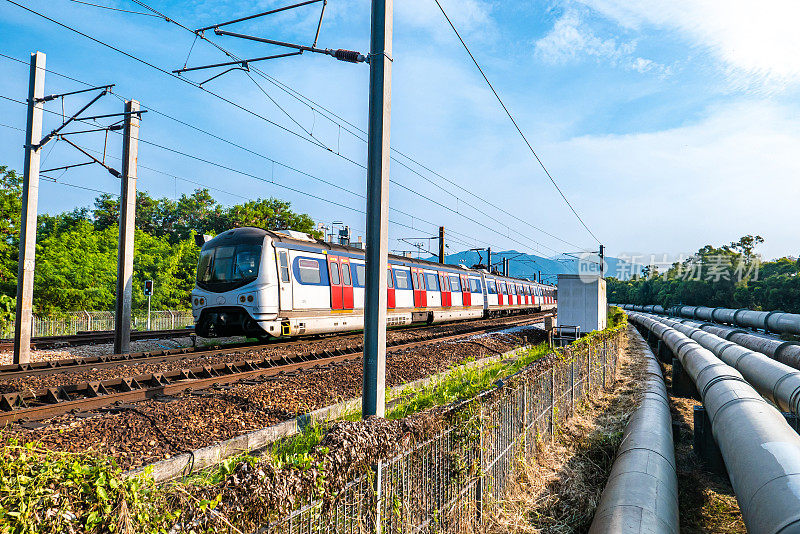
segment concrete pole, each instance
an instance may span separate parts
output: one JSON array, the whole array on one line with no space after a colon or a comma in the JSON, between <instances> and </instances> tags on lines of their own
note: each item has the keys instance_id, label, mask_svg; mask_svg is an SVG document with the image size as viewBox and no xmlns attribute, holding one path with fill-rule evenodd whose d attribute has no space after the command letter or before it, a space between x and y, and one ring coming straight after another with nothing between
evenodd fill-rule
<instances>
[{"instance_id":1,"label":"concrete pole","mask_svg":"<svg viewBox=\"0 0 800 534\"><path fill-rule=\"evenodd\" d=\"M114 352L118 354L130 352L130 339L132 307L134 238L135 234L136 188L138 152L139 116L135 114L140 108L138 101L133 100L125 102L125 118L123 134L123 156L120 203L117 280L115 318Z\"/></svg>"},{"instance_id":2,"label":"concrete pole","mask_svg":"<svg viewBox=\"0 0 800 534\"><path fill-rule=\"evenodd\" d=\"M40 52L31 54L27 119L20 233L16 302L14 349L13 363L18 364L30 362L30 349L32 322L32 304L35 266L40 160L40 144L42 135L43 104L46 55Z\"/></svg>"},{"instance_id":3,"label":"concrete pole","mask_svg":"<svg viewBox=\"0 0 800 534\"><path fill-rule=\"evenodd\" d=\"M363 381L362 417L383 416L385 409L385 366L386 344L388 244L388 206L390 147L392 29L393 0L372 0L369 106L368 154L367 169L367 203L365 311Z\"/></svg>"},{"instance_id":4,"label":"concrete pole","mask_svg":"<svg viewBox=\"0 0 800 534\"><path fill-rule=\"evenodd\" d=\"M445 227L440 225L439 230L439 263L444 264L445 262L445 250L444 235Z\"/></svg>"}]
</instances>

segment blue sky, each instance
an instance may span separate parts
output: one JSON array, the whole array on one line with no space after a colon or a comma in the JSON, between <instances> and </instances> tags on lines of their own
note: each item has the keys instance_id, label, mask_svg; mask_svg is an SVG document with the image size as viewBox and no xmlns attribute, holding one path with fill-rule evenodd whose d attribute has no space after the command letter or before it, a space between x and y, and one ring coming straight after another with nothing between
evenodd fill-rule
<instances>
[{"instance_id":1,"label":"blue sky","mask_svg":"<svg viewBox=\"0 0 800 534\"><path fill-rule=\"evenodd\" d=\"M528 1L442 0L444 5L549 169L588 225L614 255L689 253L707 243L720 244L754 232L767 238L762 250L767 257L799 254L795 218L800 182L798 86L800 79L800 35L793 26L800 12L796 2L731 3L720 0L600 0ZM206 184L223 204L270 195L285 199L320 222L343 221L363 236L363 214L271 184L269 180L363 211L365 144L256 73L230 72L206 87L298 134L292 134L214 97L57 26L2 0L0 4L0 53L26 60L34 49L47 53L47 68L93 84L116 83L115 92L239 144L266 157L254 155L151 112L144 115L141 138L210 160L261 179L209 165L144 143L140 147L139 187L156 196L174 197ZM452 251L478 245L544 254L596 247L535 162L431 0L396 0L391 144L450 181L415 166L429 181L393 162L390 218L398 223L390 227L391 249L407 248L396 239L434 235L438 224L446 225ZM23 4L170 71L183 65L193 41L192 34L158 18L112 11L65 0L19 0ZM257 64L261 71L359 127L366 129L368 67L309 54ZM319 43L323 47L369 50L369 1L329 0ZM285 4L271 0L257 2L152 0L151 5L192 29ZM291 13L232 26L230 30L308 44L320 11L313 5ZM96 193L44 181L40 196L40 212L54 212L89 205ZM23 99L27 96L28 66L0 57L0 95ZM101 169L82 167L64 174L60 181L109 192L118 191L118 181ZM21 170L23 133L0 125L0 162ZM210 39L245 58L275 53L274 47L209 34ZM45 150L45 168L81 161L63 142ZM24 107L0 98L0 123L24 129ZM204 41L195 43L188 65L225 61L225 56ZM47 73L46 94L79 89L82 85ZM122 111L122 102L114 96L105 96L96 109L103 112ZM98 4L136 11L143 9L130 0L94 0ZM86 148L103 151L103 136L81 138ZM113 135L108 139L108 155L119 156L119 138ZM308 174L356 192L356 196L312 179ZM83 96L66 100L67 111L83 104ZM45 131L56 127L60 117L46 116ZM61 113L61 103L54 100L47 108ZM212 74L186 74L198 82ZM304 129L326 148L314 146ZM513 219L484 200L515 214Z\"/></svg>"}]
</instances>

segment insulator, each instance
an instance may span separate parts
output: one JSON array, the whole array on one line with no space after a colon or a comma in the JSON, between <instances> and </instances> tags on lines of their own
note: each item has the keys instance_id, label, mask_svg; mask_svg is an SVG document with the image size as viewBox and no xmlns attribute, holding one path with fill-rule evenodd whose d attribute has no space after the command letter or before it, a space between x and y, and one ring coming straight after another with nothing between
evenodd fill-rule
<instances>
[{"instance_id":1,"label":"insulator","mask_svg":"<svg viewBox=\"0 0 800 534\"><path fill-rule=\"evenodd\" d=\"M349 50L339 49L334 52L334 57L339 60L354 63L358 63L361 56L359 52Z\"/></svg>"}]
</instances>

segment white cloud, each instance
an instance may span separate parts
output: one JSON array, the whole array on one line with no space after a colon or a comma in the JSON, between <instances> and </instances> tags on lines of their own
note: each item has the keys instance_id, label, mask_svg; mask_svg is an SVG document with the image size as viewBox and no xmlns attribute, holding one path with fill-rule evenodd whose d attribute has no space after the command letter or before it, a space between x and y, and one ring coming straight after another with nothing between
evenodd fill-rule
<instances>
[{"instance_id":1,"label":"white cloud","mask_svg":"<svg viewBox=\"0 0 800 534\"><path fill-rule=\"evenodd\" d=\"M587 56L602 60L608 61L614 65L641 73L652 72L665 76L671 73L670 69L649 59L635 56L637 44L635 40L617 42L617 38L602 38L596 35L577 10L568 8L545 36L535 42L535 53L537 58L543 61L554 64L566 63L579 60Z\"/></svg>"},{"instance_id":2,"label":"white cloud","mask_svg":"<svg viewBox=\"0 0 800 534\"><path fill-rule=\"evenodd\" d=\"M496 28L495 23L491 16L492 7L490 3L484 0L440 0L444 9L462 35L471 35L473 42L476 38L482 41L488 40L496 34ZM445 37L454 38L447 22L439 9L433 0L404 0L394 3L394 11L395 23L403 23L429 31L432 35L438 39Z\"/></svg>"},{"instance_id":3,"label":"white cloud","mask_svg":"<svg viewBox=\"0 0 800 534\"><path fill-rule=\"evenodd\" d=\"M754 88L770 91L779 90L800 81L800 33L797 29L797 23L800 18L800 3L795 0L767 0L760 2L747 2L738 0L620 0L577 0L627 28L640 30L646 26L678 31L698 46L706 49L725 65L730 82L741 88Z\"/></svg>"},{"instance_id":4,"label":"white cloud","mask_svg":"<svg viewBox=\"0 0 800 534\"><path fill-rule=\"evenodd\" d=\"M794 204L800 189L796 178L800 173L800 162L795 153L800 141L800 128L792 118L797 115L797 109L763 101L747 101L718 107L696 123L657 132L625 135L583 136L541 147L553 172L570 180L566 185L577 203L587 209L587 205L600 205L608 215L601 220L594 214L595 232L616 241L611 246L614 251L667 252L692 252L706 243L721 244L747 234L758 233L766 238L765 254L775 256L798 252Z\"/></svg>"}]
</instances>

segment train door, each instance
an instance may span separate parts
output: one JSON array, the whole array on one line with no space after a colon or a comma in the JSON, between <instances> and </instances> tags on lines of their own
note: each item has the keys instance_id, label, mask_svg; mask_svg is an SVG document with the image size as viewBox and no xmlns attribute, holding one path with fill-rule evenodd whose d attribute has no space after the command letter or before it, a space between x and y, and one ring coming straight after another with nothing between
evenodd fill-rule
<instances>
[{"instance_id":1,"label":"train door","mask_svg":"<svg viewBox=\"0 0 800 534\"><path fill-rule=\"evenodd\" d=\"M396 306L394 280L392 269L388 267L387 272L387 307L390 309L394 309Z\"/></svg>"},{"instance_id":2,"label":"train door","mask_svg":"<svg viewBox=\"0 0 800 534\"><path fill-rule=\"evenodd\" d=\"M444 273L438 273L439 280L440 284L441 302L441 307L451 307L451 293L450 289L449 276Z\"/></svg>"},{"instance_id":3,"label":"train door","mask_svg":"<svg viewBox=\"0 0 800 534\"><path fill-rule=\"evenodd\" d=\"M350 310L354 309L354 300L351 267L349 258L339 257L338 260L341 270L342 296L342 308Z\"/></svg>"},{"instance_id":4,"label":"train door","mask_svg":"<svg viewBox=\"0 0 800 534\"><path fill-rule=\"evenodd\" d=\"M498 280L496 280L496 284L498 299L498 305L502 306L504 303L504 295L502 287L502 283Z\"/></svg>"},{"instance_id":5,"label":"train door","mask_svg":"<svg viewBox=\"0 0 800 534\"><path fill-rule=\"evenodd\" d=\"M517 300L517 304L519 305L523 304L523 290L521 285L517 284L516 283Z\"/></svg>"},{"instance_id":6,"label":"train door","mask_svg":"<svg viewBox=\"0 0 800 534\"><path fill-rule=\"evenodd\" d=\"M279 285L280 289L279 294L279 308L283 311L292 309L292 293L291 274L289 263L288 251L284 250L278 250L277 255L279 279Z\"/></svg>"},{"instance_id":7,"label":"train door","mask_svg":"<svg viewBox=\"0 0 800 534\"><path fill-rule=\"evenodd\" d=\"M420 269L416 268L411 268L411 273L414 296L414 307L426 307L427 301L424 278Z\"/></svg>"},{"instance_id":8,"label":"train door","mask_svg":"<svg viewBox=\"0 0 800 534\"><path fill-rule=\"evenodd\" d=\"M463 306L471 306L471 290L468 277L465 275L460 275L462 290L462 302Z\"/></svg>"},{"instance_id":9,"label":"train door","mask_svg":"<svg viewBox=\"0 0 800 534\"><path fill-rule=\"evenodd\" d=\"M336 310L343 309L343 293L340 266L338 261L338 257L328 255L328 264L331 293L331 309Z\"/></svg>"}]
</instances>

